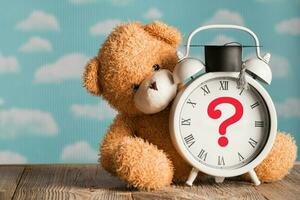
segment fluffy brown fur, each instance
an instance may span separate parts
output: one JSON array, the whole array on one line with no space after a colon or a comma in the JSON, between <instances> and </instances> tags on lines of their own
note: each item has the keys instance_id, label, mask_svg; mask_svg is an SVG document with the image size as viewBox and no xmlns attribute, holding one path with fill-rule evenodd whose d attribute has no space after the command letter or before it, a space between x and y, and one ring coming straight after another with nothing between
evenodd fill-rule
<instances>
[{"instance_id":1,"label":"fluffy brown fur","mask_svg":"<svg viewBox=\"0 0 300 200\"><path fill-rule=\"evenodd\" d=\"M289 169L293 166L296 159L297 153L297 148L296 144L294 140L289 134L278 132L276 139L271 151L267 157L259 166L255 168L255 170L261 181L265 182L269 182L279 180L283 178L288 172Z\"/></svg>"},{"instance_id":2,"label":"fluffy brown fur","mask_svg":"<svg viewBox=\"0 0 300 200\"><path fill-rule=\"evenodd\" d=\"M113 107L119 112L113 123L105 135L100 148L100 161L104 169L112 174L120 177L130 185L140 189L157 189L169 185L173 182L178 183L186 180L191 168L179 155L174 148L170 139L168 123L169 123L169 107L159 113L150 115L142 114L134 105L133 99L134 93L131 85L140 83L147 77L153 73L153 65L158 64L163 68L168 69L172 72L177 60L176 51L176 47L181 41L181 35L176 29L160 22L154 22L147 25L139 23L129 23L118 26L108 37L99 51L99 54L86 65L83 77L83 85L88 91L94 95L101 95ZM271 152L265 160L255 169L260 179L264 181L270 181L277 180L285 176L293 165L296 157L296 146L294 140L288 135L279 133L273 148Z\"/></svg>"}]
</instances>

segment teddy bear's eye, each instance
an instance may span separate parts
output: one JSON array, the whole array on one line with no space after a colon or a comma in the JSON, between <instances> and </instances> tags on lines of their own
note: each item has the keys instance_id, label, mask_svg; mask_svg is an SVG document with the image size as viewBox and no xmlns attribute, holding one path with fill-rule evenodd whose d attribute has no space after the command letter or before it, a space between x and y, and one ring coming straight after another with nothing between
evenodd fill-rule
<instances>
[{"instance_id":1,"label":"teddy bear's eye","mask_svg":"<svg viewBox=\"0 0 300 200\"><path fill-rule=\"evenodd\" d=\"M157 71L161 68L160 67L158 64L154 64L153 67L154 70Z\"/></svg>"},{"instance_id":2,"label":"teddy bear's eye","mask_svg":"<svg viewBox=\"0 0 300 200\"><path fill-rule=\"evenodd\" d=\"M136 91L137 90L138 90L140 85L138 84L132 84L132 89Z\"/></svg>"}]
</instances>

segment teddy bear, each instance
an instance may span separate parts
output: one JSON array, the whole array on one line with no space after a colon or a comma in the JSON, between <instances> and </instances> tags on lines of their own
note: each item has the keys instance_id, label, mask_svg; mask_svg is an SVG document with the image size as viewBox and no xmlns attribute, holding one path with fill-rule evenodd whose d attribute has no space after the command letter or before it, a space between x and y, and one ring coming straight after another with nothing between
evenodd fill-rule
<instances>
[{"instance_id":1,"label":"teddy bear","mask_svg":"<svg viewBox=\"0 0 300 200\"><path fill-rule=\"evenodd\" d=\"M192 168L177 152L172 144L169 132L169 119L170 107L178 89L172 78L172 72L178 60L176 50L181 41L181 33L175 28L158 21L147 24L136 22L125 23L116 27L105 40L97 55L86 64L83 75L83 85L92 95L100 96L108 102L118 113L101 141L99 161L104 169L112 175L119 177L131 186L141 190L158 189L168 186L172 183L177 184L185 182ZM292 137L288 134L278 132L272 151L263 162L254 169L262 182L270 182L283 178L292 167L296 157L296 144ZM202 174L198 174L201 179Z\"/></svg>"}]
</instances>

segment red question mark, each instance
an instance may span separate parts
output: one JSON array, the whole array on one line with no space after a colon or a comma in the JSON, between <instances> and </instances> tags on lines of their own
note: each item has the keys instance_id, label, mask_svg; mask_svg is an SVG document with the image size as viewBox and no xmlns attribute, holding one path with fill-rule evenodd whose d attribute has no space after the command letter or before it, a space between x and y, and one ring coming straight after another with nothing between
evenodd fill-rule
<instances>
[{"instance_id":1,"label":"red question mark","mask_svg":"<svg viewBox=\"0 0 300 200\"><path fill-rule=\"evenodd\" d=\"M207 112L208 112L209 117L214 118L212 119L217 119L221 117L222 113L220 109L215 110L216 106L225 103L233 105L235 108L235 114L221 123L219 127L219 132L221 135L225 135L227 127L235 123L240 120L243 114L243 107L241 103L236 99L231 97L221 97L214 99L208 106ZM228 141L227 137L223 136L221 136L218 140L218 144L222 147L223 147L227 146L228 142Z\"/></svg>"}]
</instances>

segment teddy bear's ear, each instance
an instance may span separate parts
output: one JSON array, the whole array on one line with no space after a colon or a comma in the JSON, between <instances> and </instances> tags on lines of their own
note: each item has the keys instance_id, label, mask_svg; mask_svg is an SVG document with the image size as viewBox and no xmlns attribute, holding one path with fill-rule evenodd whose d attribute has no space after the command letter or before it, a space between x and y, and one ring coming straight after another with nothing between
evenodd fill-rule
<instances>
[{"instance_id":1,"label":"teddy bear's ear","mask_svg":"<svg viewBox=\"0 0 300 200\"><path fill-rule=\"evenodd\" d=\"M146 25L144 29L152 35L172 45L172 46L176 46L181 43L181 33L175 28L167 25L163 23L158 21L155 21L151 23Z\"/></svg>"},{"instance_id":2,"label":"teddy bear's ear","mask_svg":"<svg viewBox=\"0 0 300 200\"><path fill-rule=\"evenodd\" d=\"M99 81L99 77L100 64L96 56L93 59L89 60L84 69L83 78L83 85L91 94L95 95L100 96L102 91L101 92L101 87Z\"/></svg>"}]
</instances>

